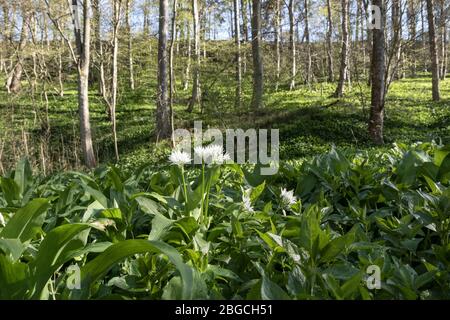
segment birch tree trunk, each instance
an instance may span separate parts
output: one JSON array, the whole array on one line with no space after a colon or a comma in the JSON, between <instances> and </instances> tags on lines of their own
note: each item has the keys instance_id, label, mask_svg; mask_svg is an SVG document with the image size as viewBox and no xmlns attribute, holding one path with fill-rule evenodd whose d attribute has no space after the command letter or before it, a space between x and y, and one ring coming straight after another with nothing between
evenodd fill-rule
<instances>
[{"instance_id":1,"label":"birch tree trunk","mask_svg":"<svg viewBox=\"0 0 450 320\"><path fill-rule=\"evenodd\" d=\"M295 1L293 0L289 0L288 6L289 24L289 43L291 63L291 73L290 90L294 90L295 88L295 79L297 71L296 70L296 54L295 31L295 20L294 11Z\"/></svg>"},{"instance_id":2,"label":"birch tree trunk","mask_svg":"<svg viewBox=\"0 0 450 320\"><path fill-rule=\"evenodd\" d=\"M436 34L434 8L434 0L426 0L429 35L429 45L431 61L432 81L432 95L433 101L440 101L439 76L439 63L437 45Z\"/></svg>"},{"instance_id":3,"label":"birch tree trunk","mask_svg":"<svg viewBox=\"0 0 450 320\"><path fill-rule=\"evenodd\" d=\"M192 96L188 108L187 112L192 112L196 104L200 104L201 97L200 86L200 61L201 57L200 38L200 28L198 0L192 0L193 27L194 31L194 60L193 81Z\"/></svg>"},{"instance_id":4,"label":"birch tree trunk","mask_svg":"<svg viewBox=\"0 0 450 320\"><path fill-rule=\"evenodd\" d=\"M276 0L275 15L275 21L274 25L275 29L275 40L276 62L276 79L275 90L278 91L279 84L280 80L281 66L281 11L280 0Z\"/></svg>"},{"instance_id":5,"label":"birch tree trunk","mask_svg":"<svg viewBox=\"0 0 450 320\"><path fill-rule=\"evenodd\" d=\"M342 20L342 43L341 56L339 78L338 85L335 92L334 97L342 97L343 95L345 82L347 77L348 65L348 49L349 45L348 22L348 0L341 0Z\"/></svg>"},{"instance_id":6,"label":"birch tree trunk","mask_svg":"<svg viewBox=\"0 0 450 320\"><path fill-rule=\"evenodd\" d=\"M332 13L331 0L327 0L327 32L326 36L327 40L327 47L328 77L328 81L333 83L334 79L334 74L333 57L332 36L333 32Z\"/></svg>"},{"instance_id":7,"label":"birch tree trunk","mask_svg":"<svg viewBox=\"0 0 450 320\"><path fill-rule=\"evenodd\" d=\"M129 82L129 86L131 90L135 89L134 71L133 54L133 44L132 46L133 39L130 20L131 2L131 0L126 0L126 15L125 17L126 29L128 40L128 60Z\"/></svg>"},{"instance_id":8,"label":"birch tree trunk","mask_svg":"<svg viewBox=\"0 0 450 320\"><path fill-rule=\"evenodd\" d=\"M253 84L252 107L255 111L256 110L263 108L263 65L261 47L261 0L252 0L252 41L253 75Z\"/></svg>"},{"instance_id":9,"label":"birch tree trunk","mask_svg":"<svg viewBox=\"0 0 450 320\"><path fill-rule=\"evenodd\" d=\"M241 100L242 88L241 90L242 85L241 62L240 33L239 12L239 0L233 0L234 6L234 23L236 54L235 53L236 65L236 83L235 104L235 108L239 110L241 109Z\"/></svg>"}]
</instances>

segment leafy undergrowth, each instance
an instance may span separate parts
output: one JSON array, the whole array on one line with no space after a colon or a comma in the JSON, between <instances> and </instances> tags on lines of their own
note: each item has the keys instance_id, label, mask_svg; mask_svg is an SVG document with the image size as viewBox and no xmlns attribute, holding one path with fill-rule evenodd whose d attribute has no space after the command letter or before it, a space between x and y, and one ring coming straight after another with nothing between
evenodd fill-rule
<instances>
[{"instance_id":1,"label":"leafy undergrowth","mask_svg":"<svg viewBox=\"0 0 450 320\"><path fill-rule=\"evenodd\" d=\"M60 173L47 178L32 176L28 161L22 160L15 170L1 179L0 206L0 269L0 299L35 299L195 299L199 298L230 299L450 299L450 147L423 143L409 147L399 144L387 151L357 153L332 149L327 153L299 164L281 163L278 175L261 176L258 168L237 165L142 167L127 175L115 167L103 167L90 174L75 172ZM373 280L367 270L375 270L379 267L381 288L374 289L366 284Z\"/></svg>"}]
</instances>

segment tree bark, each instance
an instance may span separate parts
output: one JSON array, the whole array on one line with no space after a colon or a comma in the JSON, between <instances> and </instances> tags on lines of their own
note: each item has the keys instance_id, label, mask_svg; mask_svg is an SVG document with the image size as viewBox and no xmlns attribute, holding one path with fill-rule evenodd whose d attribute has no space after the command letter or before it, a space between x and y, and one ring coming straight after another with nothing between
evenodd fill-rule
<instances>
[{"instance_id":1,"label":"tree bark","mask_svg":"<svg viewBox=\"0 0 450 320\"><path fill-rule=\"evenodd\" d=\"M19 45L16 52L17 60L11 75L10 81L8 81L8 92L15 93L20 92L22 86L21 83L23 71L23 65L24 61L23 56L27 40L27 31L28 25L30 21L31 16L24 7L23 12L23 19L20 36Z\"/></svg>"},{"instance_id":2,"label":"tree bark","mask_svg":"<svg viewBox=\"0 0 450 320\"><path fill-rule=\"evenodd\" d=\"M171 138L172 134L171 113L168 98L168 80L167 63L168 57L167 46L168 24L169 17L168 12L168 0L159 0L159 24L158 57L158 86L157 99L156 122L156 134L157 140Z\"/></svg>"},{"instance_id":3,"label":"tree bark","mask_svg":"<svg viewBox=\"0 0 450 320\"><path fill-rule=\"evenodd\" d=\"M295 79L297 71L296 70L296 54L295 31L295 20L294 11L295 1L293 0L289 0L288 6L289 24L289 44L291 63L291 73L290 90L294 90L295 88Z\"/></svg>"},{"instance_id":4,"label":"tree bark","mask_svg":"<svg viewBox=\"0 0 450 320\"><path fill-rule=\"evenodd\" d=\"M253 84L252 105L252 109L257 110L263 108L263 92L264 88L263 79L263 66L261 45L262 41L261 36L261 0L252 0L252 41L253 75Z\"/></svg>"},{"instance_id":5,"label":"tree bark","mask_svg":"<svg viewBox=\"0 0 450 320\"><path fill-rule=\"evenodd\" d=\"M126 18L125 16L126 29L128 40L128 60L129 82L129 86L131 90L135 89L134 73L133 52L133 44L132 46L133 38L131 29L130 18L131 4L131 0L126 0Z\"/></svg>"},{"instance_id":6,"label":"tree bark","mask_svg":"<svg viewBox=\"0 0 450 320\"><path fill-rule=\"evenodd\" d=\"M333 32L332 13L331 0L327 0L327 35L326 33L327 41L327 52L328 79L329 83L334 81L334 74L333 57L332 36Z\"/></svg>"},{"instance_id":7,"label":"tree bark","mask_svg":"<svg viewBox=\"0 0 450 320\"><path fill-rule=\"evenodd\" d=\"M118 62L119 42L118 35L120 27L121 0L113 0L113 46L112 51L111 88L111 93L110 110L112 126L112 130L114 146L115 156L117 161L119 161L119 155L117 133L116 109L117 101L118 74Z\"/></svg>"},{"instance_id":8,"label":"tree bark","mask_svg":"<svg viewBox=\"0 0 450 320\"><path fill-rule=\"evenodd\" d=\"M281 68L281 11L280 0L276 0L275 15L275 21L274 25L275 29L275 40L276 62L276 79L275 90L277 91L279 87Z\"/></svg>"},{"instance_id":9,"label":"tree bark","mask_svg":"<svg viewBox=\"0 0 450 320\"><path fill-rule=\"evenodd\" d=\"M386 70L385 59L385 38L384 31L385 5L384 0L373 0L373 5L379 6L381 10L382 21L380 29L372 29L373 38L372 53L371 65L372 63L371 100L371 104L369 124L368 128L370 137L375 144L383 144L384 142L383 134L385 90L385 74Z\"/></svg>"},{"instance_id":10,"label":"tree bark","mask_svg":"<svg viewBox=\"0 0 450 320\"><path fill-rule=\"evenodd\" d=\"M413 77L417 76L416 75L417 69L416 70L417 64L415 50L416 46L417 36L417 25L415 1L417 0L408 0L408 5L407 14L408 20L409 38L411 50L411 66L410 71Z\"/></svg>"},{"instance_id":11,"label":"tree bark","mask_svg":"<svg viewBox=\"0 0 450 320\"><path fill-rule=\"evenodd\" d=\"M234 19L235 39L236 53L235 57L236 61L236 83L235 104L235 108L240 111L241 108L241 103L242 85L241 62L240 33L239 8L240 0L234 0Z\"/></svg>"},{"instance_id":12,"label":"tree bark","mask_svg":"<svg viewBox=\"0 0 450 320\"><path fill-rule=\"evenodd\" d=\"M431 61L432 81L432 95L433 101L440 101L439 78L439 63L437 46L436 33L435 23L434 16L434 0L426 0L429 35L429 44Z\"/></svg>"},{"instance_id":13,"label":"tree bark","mask_svg":"<svg viewBox=\"0 0 450 320\"><path fill-rule=\"evenodd\" d=\"M83 5L83 36L75 29L75 34L79 59L78 60L78 95L80 119L80 130L81 144L86 166L92 168L96 166L96 161L93 148L91 128L90 123L89 100L89 79L90 57L90 43L91 21L89 12L90 8L90 0L84 0ZM73 4L77 4L77 0L73 0Z\"/></svg>"},{"instance_id":14,"label":"tree bark","mask_svg":"<svg viewBox=\"0 0 450 320\"><path fill-rule=\"evenodd\" d=\"M194 58L193 83L192 94L188 108L187 112L192 112L196 104L200 104L201 100L200 77L200 61L201 57L200 36L200 28L199 13L198 0L192 0L193 27L194 31Z\"/></svg>"},{"instance_id":15,"label":"tree bark","mask_svg":"<svg viewBox=\"0 0 450 320\"><path fill-rule=\"evenodd\" d=\"M342 44L341 55L340 68L339 79L337 88L335 92L335 97L342 97L343 95L345 82L347 77L348 67L349 36L348 31L348 6L349 0L341 0L342 20Z\"/></svg>"},{"instance_id":16,"label":"tree bark","mask_svg":"<svg viewBox=\"0 0 450 320\"><path fill-rule=\"evenodd\" d=\"M311 45L310 41L309 22L309 0L304 0L304 4L305 14L304 18L305 24L304 36L305 38L307 54L306 65L306 82L308 85L311 84L313 78L312 63Z\"/></svg>"}]
</instances>

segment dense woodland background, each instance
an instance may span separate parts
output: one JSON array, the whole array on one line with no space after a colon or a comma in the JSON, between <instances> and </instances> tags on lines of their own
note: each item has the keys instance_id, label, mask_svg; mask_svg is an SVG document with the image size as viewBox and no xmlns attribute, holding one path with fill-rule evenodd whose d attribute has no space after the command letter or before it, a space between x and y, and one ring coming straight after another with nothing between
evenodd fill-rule
<instances>
[{"instance_id":1,"label":"dense woodland background","mask_svg":"<svg viewBox=\"0 0 450 320\"><path fill-rule=\"evenodd\" d=\"M2 82L0 109L0 173L5 173L24 155L30 158L34 167L45 173L56 170L95 166L99 163L116 162L131 166L151 160L156 163L165 153L164 145L154 143L171 137L172 128L192 128L194 119L203 119L204 124L221 128L258 127L281 129L282 159L295 159L323 152L333 144L353 148L370 148L384 143L426 141L447 137L449 130L449 111L448 104L450 85L447 81L449 25L449 0L403 0L381 1L351 0L242 0L228 1L206 0L104 0L64 1L30 0L12 1L2 0L0 16L0 67ZM381 6L382 30L368 28L370 4Z\"/></svg>"}]
</instances>

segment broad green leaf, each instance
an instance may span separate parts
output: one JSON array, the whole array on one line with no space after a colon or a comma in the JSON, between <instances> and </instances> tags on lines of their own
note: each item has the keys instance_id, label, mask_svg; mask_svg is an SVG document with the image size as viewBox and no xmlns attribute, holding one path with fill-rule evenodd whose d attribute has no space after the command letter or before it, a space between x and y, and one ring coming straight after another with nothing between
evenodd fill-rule
<instances>
[{"instance_id":1,"label":"broad green leaf","mask_svg":"<svg viewBox=\"0 0 450 320\"><path fill-rule=\"evenodd\" d=\"M31 270L33 274L33 279L35 284L34 299L40 296L42 290L54 272L62 265L75 256L80 255L79 250L85 247L89 233L90 226L86 224L67 224L57 227L48 233L40 245L36 260L31 263Z\"/></svg>"},{"instance_id":2,"label":"broad green leaf","mask_svg":"<svg viewBox=\"0 0 450 320\"><path fill-rule=\"evenodd\" d=\"M290 300L290 298L286 292L275 283L271 281L268 277L264 275L262 279L261 290L261 298L264 300Z\"/></svg>"},{"instance_id":3,"label":"broad green leaf","mask_svg":"<svg viewBox=\"0 0 450 320\"><path fill-rule=\"evenodd\" d=\"M47 199L42 198L38 198L31 201L24 207L20 209L14 214L0 234L0 238L17 238L23 243L33 238L39 231L44 221L46 211L49 207L49 203Z\"/></svg>"},{"instance_id":4,"label":"broad green leaf","mask_svg":"<svg viewBox=\"0 0 450 320\"><path fill-rule=\"evenodd\" d=\"M2 254L0 254L0 299L24 299L27 297L28 283L28 267L25 263L17 262L12 261L9 257Z\"/></svg>"},{"instance_id":5,"label":"broad green leaf","mask_svg":"<svg viewBox=\"0 0 450 320\"><path fill-rule=\"evenodd\" d=\"M22 254L25 249L25 247L21 242L19 239L0 239L0 252L2 251L7 254L9 253L14 261L16 261L20 258Z\"/></svg>"},{"instance_id":6,"label":"broad green leaf","mask_svg":"<svg viewBox=\"0 0 450 320\"><path fill-rule=\"evenodd\" d=\"M127 257L135 254L150 253L163 254L167 256L169 260L173 263L179 272L182 280L182 299L192 299L201 297L204 293L203 284L196 271L184 263L179 253L171 246L159 241L135 240L127 240L115 244L111 246L104 252L84 266L81 270L81 298L88 298L91 284L107 273L112 267Z\"/></svg>"}]
</instances>

